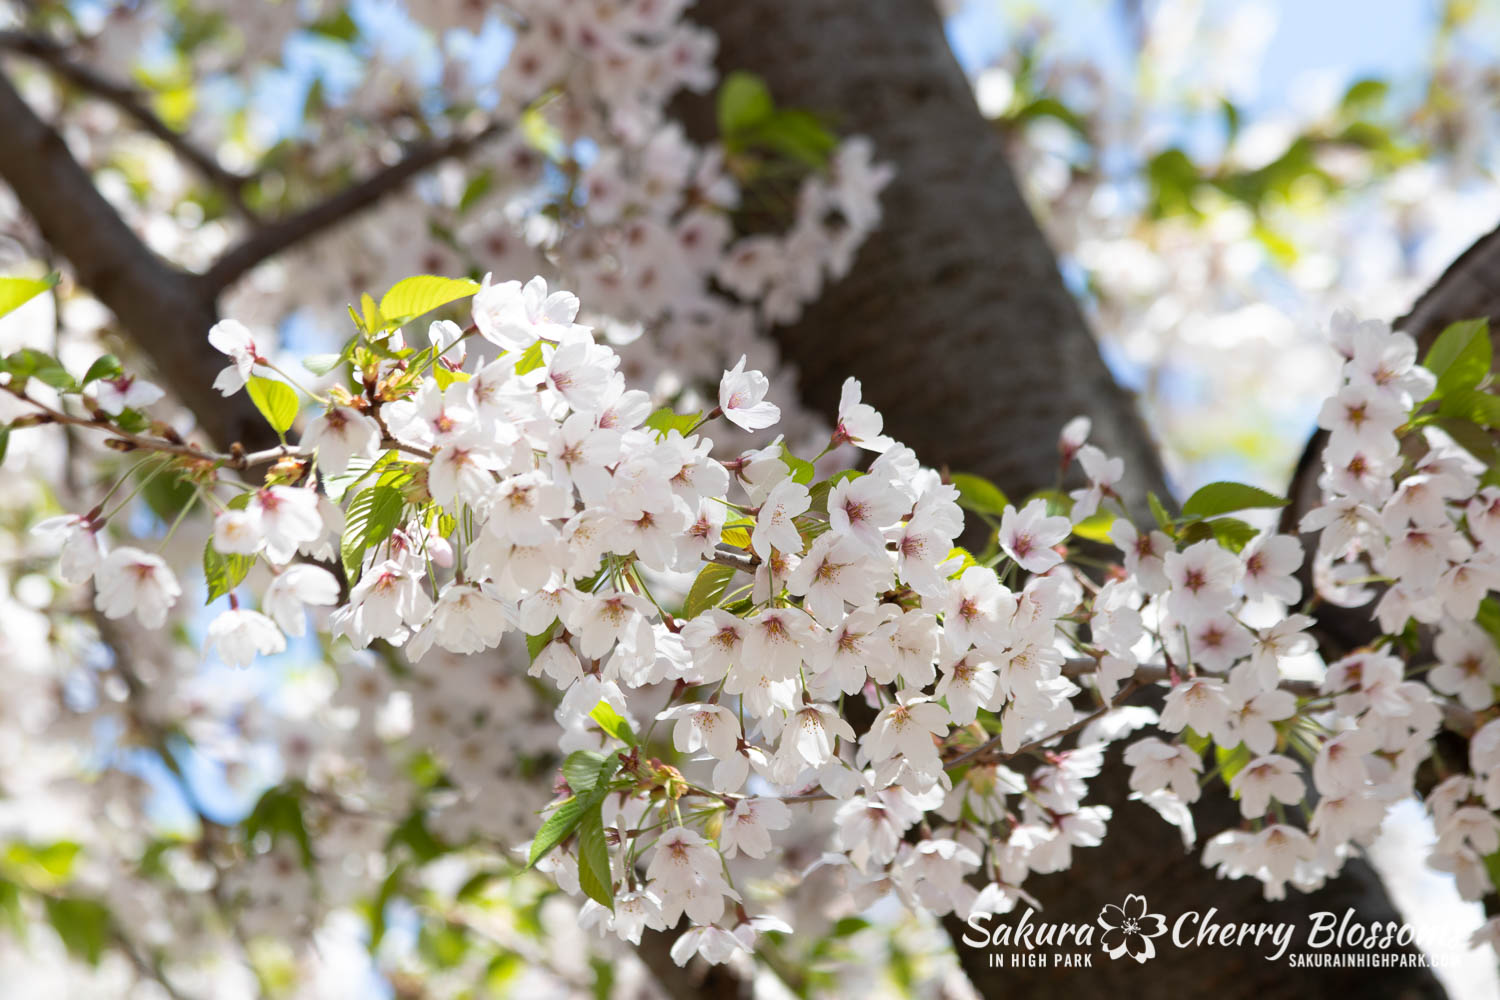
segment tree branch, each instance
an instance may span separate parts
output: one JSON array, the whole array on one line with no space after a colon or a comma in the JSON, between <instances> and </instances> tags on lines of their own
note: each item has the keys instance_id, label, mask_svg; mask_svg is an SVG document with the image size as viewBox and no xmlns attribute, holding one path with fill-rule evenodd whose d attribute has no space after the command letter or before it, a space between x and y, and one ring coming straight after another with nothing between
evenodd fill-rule
<instances>
[{"instance_id":1,"label":"tree branch","mask_svg":"<svg viewBox=\"0 0 1500 1000\"><path fill-rule=\"evenodd\" d=\"M227 251L199 280L207 295L216 295L265 260L337 224L368 207L429 168L450 157L461 156L503 132L508 126L501 122L491 122L478 131L414 146L399 160L365 179L303 210L255 231L241 243Z\"/></svg>"},{"instance_id":2,"label":"tree branch","mask_svg":"<svg viewBox=\"0 0 1500 1000\"><path fill-rule=\"evenodd\" d=\"M254 222L258 218L243 201L243 188L253 178L224 168L214 155L197 147L182 134L168 125L144 103L146 96L138 88L112 80L81 64L70 60L65 46L44 36L15 31L0 31L0 47L32 58L48 67L58 76L84 91L112 105L170 148L224 194L240 215Z\"/></svg>"},{"instance_id":3,"label":"tree branch","mask_svg":"<svg viewBox=\"0 0 1500 1000\"><path fill-rule=\"evenodd\" d=\"M212 296L205 294L198 278L183 273L152 253L96 188L88 172L74 158L60 134L37 116L4 74L0 72L0 135L6 136L6 152L0 156L0 179L9 185L50 246L70 261L77 281L115 314L180 400L196 414L199 425L212 440L223 446L238 440L251 448L275 445L275 437L244 393L225 399L211 385L226 359L208 346L204 336L218 318Z\"/></svg>"}]
</instances>

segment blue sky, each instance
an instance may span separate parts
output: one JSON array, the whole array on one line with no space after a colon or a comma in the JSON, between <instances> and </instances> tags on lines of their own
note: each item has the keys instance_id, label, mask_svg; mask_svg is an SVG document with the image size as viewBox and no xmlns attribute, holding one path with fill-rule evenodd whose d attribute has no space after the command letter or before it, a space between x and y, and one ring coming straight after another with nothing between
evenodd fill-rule
<instances>
[{"instance_id":1,"label":"blue sky","mask_svg":"<svg viewBox=\"0 0 1500 1000\"><path fill-rule=\"evenodd\" d=\"M1438 23L1439 0L1257 0L1275 19L1276 29L1266 48L1262 65L1261 88L1251 107L1263 113L1283 104L1310 73L1330 72L1346 83L1370 75L1400 77L1418 72L1428 54L1428 44ZM1070 48L1120 69L1128 37L1120 0L1050 0L1038 5L1057 25ZM949 37L961 61L971 71L1013 42L1007 35L1007 9L1015 6L999 0L968 0L949 23ZM1245 0L1207 0L1208 12L1222 15Z\"/></svg>"}]
</instances>

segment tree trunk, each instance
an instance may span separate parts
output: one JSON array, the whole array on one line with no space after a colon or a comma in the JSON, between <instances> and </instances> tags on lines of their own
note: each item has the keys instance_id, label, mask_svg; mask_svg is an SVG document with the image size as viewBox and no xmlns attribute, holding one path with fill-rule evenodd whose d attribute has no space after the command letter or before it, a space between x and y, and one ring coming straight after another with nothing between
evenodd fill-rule
<instances>
[{"instance_id":1,"label":"tree trunk","mask_svg":"<svg viewBox=\"0 0 1500 1000\"><path fill-rule=\"evenodd\" d=\"M860 378L866 400L883 412L889 427L929 465L984 474L1017 498L1055 483L1058 433L1067 420L1085 412L1094 418L1093 442L1127 461L1125 490L1146 518L1145 490L1166 494L1160 462L1132 400L1112 378L1008 167L1002 141L977 110L971 91L947 44L936 10L920 0L721 0L691 7L690 15L718 32L720 70L746 69L765 78L779 104L819 112L840 135L864 134L875 141L877 158L896 165L897 175L881 196L885 221L860 249L851 275L825 291L797 323L776 331L784 356L798 368L803 399L826 412L833 412L846 375ZM699 101L682 109L691 131L712 136L712 107Z\"/></svg>"},{"instance_id":2,"label":"tree trunk","mask_svg":"<svg viewBox=\"0 0 1500 1000\"><path fill-rule=\"evenodd\" d=\"M859 376L867 400L884 412L888 432L915 448L925 463L985 475L1014 497L1055 483L1059 428L1075 414L1092 416L1096 444L1125 459L1129 477L1121 491L1141 511L1146 489L1166 494L1159 458L1130 398L1114 383L1011 174L1000 138L979 113L932 5L912 0L720 0L692 7L692 16L718 33L720 72L743 68L764 78L778 103L826 115L840 134L864 134L874 141L877 159L895 164L897 176L882 196L883 223L861 249L851 274L824 292L796 324L776 331L784 356L798 367L805 401L832 415L844 376ZM1104 848L1078 851L1073 869L1034 883L1053 920L1072 916L1091 924L1102 906L1136 891L1164 915L1217 906L1224 920L1305 921L1312 912L1353 906L1364 921L1397 916L1372 868L1356 860L1323 893L1266 905L1255 880L1221 881L1183 851L1174 831L1146 806L1125 801L1127 771L1114 752L1093 787L1116 811ZM1124 960L1081 971L989 968L988 953L962 944L963 925L947 922L961 963L982 995L1101 996L1169 985L1179 997L1296 996L1377 984L1381 996L1442 996L1427 970L1294 972L1244 951L1162 948L1148 971ZM1196 812L1208 833L1239 824L1238 807L1217 787L1208 789ZM691 132L711 135L712 107L688 102L679 109Z\"/></svg>"}]
</instances>

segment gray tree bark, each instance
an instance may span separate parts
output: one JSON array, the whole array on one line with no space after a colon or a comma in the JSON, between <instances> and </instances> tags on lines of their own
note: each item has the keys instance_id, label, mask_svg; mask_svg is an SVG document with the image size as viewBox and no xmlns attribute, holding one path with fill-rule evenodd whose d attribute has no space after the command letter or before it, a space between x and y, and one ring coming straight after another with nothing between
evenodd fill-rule
<instances>
[{"instance_id":1,"label":"gray tree bark","mask_svg":"<svg viewBox=\"0 0 1500 1000\"><path fill-rule=\"evenodd\" d=\"M692 7L690 15L718 33L720 71L745 69L764 78L778 103L826 115L837 132L871 137L878 159L896 164L897 176L882 196L883 223L859 252L852 272L810 306L800 321L775 333L785 357L799 368L803 398L832 416L844 376L859 376L867 399L885 414L887 432L915 448L925 463L985 475L1014 497L1054 484L1060 426L1080 412L1093 417L1095 443L1125 459L1129 477L1122 489L1143 522L1145 490L1166 494L1159 457L1132 401L1115 383L1012 176L1000 138L980 114L931 4L914 0L715 0ZM1184 851L1175 831L1146 806L1126 800L1128 771L1113 752L1092 796L1116 809L1104 848L1076 851L1073 869L1028 884L1047 906L1045 919L1093 922L1102 906L1133 892L1144 894L1155 912L1171 915L1218 906L1224 920L1305 921L1314 911L1354 906L1362 920L1400 920L1374 871L1357 859L1322 893L1267 905L1255 880L1221 881ZM1441 988L1427 970L1292 971L1264 961L1251 949L1161 949L1147 969L1122 959L1085 970L990 968L988 952L963 945L964 926L951 918L946 925L967 975L983 996L1106 997L1122 990L1204 998L1329 995L1336 989L1375 987L1382 996L1442 996ZM1201 829L1211 833L1240 824L1239 809L1218 786L1210 786L1197 809ZM680 110L691 132L712 134L712 108L704 101Z\"/></svg>"},{"instance_id":2,"label":"gray tree bark","mask_svg":"<svg viewBox=\"0 0 1500 1000\"><path fill-rule=\"evenodd\" d=\"M201 429L214 442L225 447L238 440L251 449L276 443L274 435L243 392L226 400L211 385L228 359L208 346L205 336L218 317L213 295L203 295L197 279L153 255L96 188L87 172L72 156L61 136L31 109L4 74L0 72L0 130L7 146L0 156L0 179L10 186L49 244L70 262L77 280L109 308L179 399L194 413Z\"/></svg>"},{"instance_id":3,"label":"gray tree bark","mask_svg":"<svg viewBox=\"0 0 1500 1000\"><path fill-rule=\"evenodd\" d=\"M1014 497L1055 484L1058 432L1073 415L1092 415L1094 443L1127 461L1125 490L1146 518L1145 490L1166 494L1159 457L1131 399L1110 376L1076 303L1062 283L1057 265L1009 170L1002 142L976 108L970 87L947 45L937 13L923 0L712 0L690 9L690 15L718 32L720 70L747 69L766 78L779 104L824 113L837 133L873 137L878 158L897 166L896 178L881 196L885 222L860 249L852 275L827 289L797 323L776 331L784 354L799 370L802 396L814 406L832 413L846 375L860 377L866 400L883 412L888 425L930 465L985 474ZM703 101L682 108L691 131L712 135L712 107Z\"/></svg>"}]
</instances>

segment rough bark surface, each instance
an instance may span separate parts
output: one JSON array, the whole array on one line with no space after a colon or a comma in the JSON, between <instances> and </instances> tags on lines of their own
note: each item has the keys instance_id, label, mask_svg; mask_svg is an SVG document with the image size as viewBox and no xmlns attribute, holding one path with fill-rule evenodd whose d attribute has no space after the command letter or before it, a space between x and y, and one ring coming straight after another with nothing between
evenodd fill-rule
<instances>
[{"instance_id":1,"label":"rough bark surface","mask_svg":"<svg viewBox=\"0 0 1500 1000\"><path fill-rule=\"evenodd\" d=\"M1014 497L1054 484L1057 433L1073 415L1092 413L1095 443L1127 461L1126 495L1143 499L1146 488L1165 494L1159 460L1132 400L1113 379L1008 168L1002 141L979 112L932 5L914 0L716 0L689 11L720 36L720 69L745 68L766 78L778 103L824 113L839 133L873 138L879 159L897 165L897 176L882 195L885 223L860 249L851 275L826 290L797 323L777 331L784 356L798 367L803 399L831 413L845 376L860 377L866 399L884 413L889 426L929 464L985 474ZM694 132L711 131L711 109L705 101L683 112Z\"/></svg>"},{"instance_id":2,"label":"rough bark surface","mask_svg":"<svg viewBox=\"0 0 1500 1000\"><path fill-rule=\"evenodd\" d=\"M874 141L877 159L896 164L898 175L882 196L884 223L861 249L850 276L828 289L799 322L776 332L784 355L799 368L803 399L831 416L845 375L860 377L866 399L885 414L887 431L915 448L925 463L986 475L1014 497L1054 483L1059 427L1079 412L1093 417L1095 443L1126 460L1125 495L1143 502L1146 489L1166 494L1158 455L1131 399L1114 382L1010 171L1000 139L979 113L932 5L912 0L718 0L693 7L691 15L718 33L720 71L744 69L764 77L778 103L825 114L841 134L864 134ZM1141 892L1161 914L1218 906L1224 920L1301 921L1317 910L1354 907L1365 920L1397 917L1374 871L1357 860L1323 893L1265 905L1255 881L1222 882L1183 850L1175 832L1145 806L1123 801L1128 773L1114 752L1095 786L1117 810L1105 848L1079 851L1069 873L1036 882L1050 919L1095 920L1101 906ZM1307 996L1347 987L1374 988L1380 996L1442 996L1438 983L1425 969L1293 974L1246 951L1165 949L1146 967L1097 955L1093 971L990 968L987 952L963 945L963 925L948 921L959 959L981 995L1073 996L1166 992L1183 997ZM1201 804L1201 828L1211 833L1239 823L1238 808L1219 790L1214 801ZM678 109L690 130L704 136L712 130L712 107L702 101Z\"/></svg>"}]
</instances>

